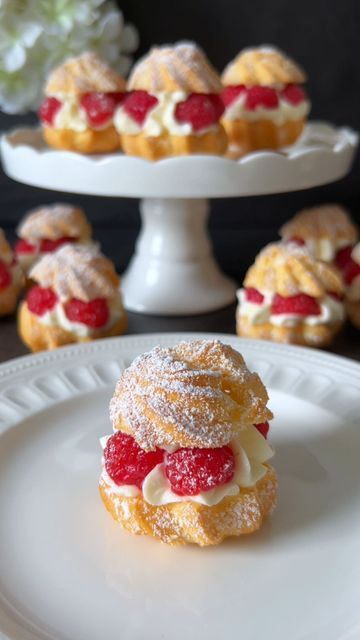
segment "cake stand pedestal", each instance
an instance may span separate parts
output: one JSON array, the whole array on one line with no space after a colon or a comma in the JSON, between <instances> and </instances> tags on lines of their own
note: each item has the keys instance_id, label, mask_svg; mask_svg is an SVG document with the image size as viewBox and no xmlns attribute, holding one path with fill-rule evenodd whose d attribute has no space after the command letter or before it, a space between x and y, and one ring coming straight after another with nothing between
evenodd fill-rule
<instances>
[{"instance_id":1,"label":"cake stand pedestal","mask_svg":"<svg viewBox=\"0 0 360 640\"><path fill-rule=\"evenodd\" d=\"M358 134L347 128L337 129L325 123L309 123L297 144L277 152L263 151L250 154L238 161L212 156L190 156L173 158L152 162L118 153L104 156L84 156L75 153L50 149L43 143L39 128L22 128L3 136L1 142L2 161L5 172L12 178L30 185L61 191L101 196L133 197L142 198L140 207L142 226L134 254L123 276L122 287L126 309L143 313L165 315L189 315L212 311L231 303L235 297L236 285L220 271L213 257L206 226L209 213L208 198L261 195L299 190L330 183L343 177L350 169L358 143Z\"/></svg>"}]
</instances>

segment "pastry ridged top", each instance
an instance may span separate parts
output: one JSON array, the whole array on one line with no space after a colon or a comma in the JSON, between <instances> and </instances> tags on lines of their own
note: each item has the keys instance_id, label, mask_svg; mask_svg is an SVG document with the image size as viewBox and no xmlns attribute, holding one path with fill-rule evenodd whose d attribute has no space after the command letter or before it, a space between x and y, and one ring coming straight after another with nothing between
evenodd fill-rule
<instances>
[{"instance_id":1,"label":"pastry ridged top","mask_svg":"<svg viewBox=\"0 0 360 640\"><path fill-rule=\"evenodd\" d=\"M91 227L87 220L83 209L69 204L56 203L52 205L43 206L29 212L25 217L18 227L17 232L20 237L35 240L44 238L54 240L64 237L77 238L82 241L88 241L91 237Z\"/></svg>"},{"instance_id":2,"label":"pastry ridged top","mask_svg":"<svg viewBox=\"0 0 360 640\"><path fill-rule=\"evenodd\" d=\"M155 93L170 91L182 91L186 93L196 92L201 93L220 93L222 89L220 78L218 74L207 59L201 49L191 42L180 42L172 46L155 47L135 65L129 78L128 85L129 90L140 89Z\"/></svg>"},{"instance_id":3,"label":"pastry ridged top","mask_svg":"<svg viewBox=\"0 0 360 640\"><path fill-rule=\"evenodd\" d=\"M0 260L8 264L12 263L13 257L13 252L11 247L6 238L4 231L0 228Z\"/></svg>"},{"instance_id":4,"label":"pastry ridged top","mask_svg":"<svg viewBox=\"0 0 360 640\"><path fill-rule=\"evenodd\" d=\"M300 211L290 220L281 227L279 233L284 240L288 240L294 237L298 237L305 240L314 238L318 239L325 238L336 243L337 241L347 240L349 244L353 244L357 241L358 235L358 230L351 220L349 215L345 209L339 205L333 204L326 204L317 207L307 208Z\"/></svg>"},{"instance_id":5,"label":"pastry ridged top","mask_svg":"<svg viewBox=\"0 0 360 640\"><path fill-rule=\"evenodd\" d=\"M63 93L80 94L90 92L125 92L126 84L125 80L120 76L102 59L96 54L92 52L86 52L78 57L70 58L61 65L52 71L45 87L45 93L50 95Z\"/></svg>"},{"instance_id":6,"label":"pastry ridged top","mask_svg":"<svg viewBox=\"0 0 360 640\"><path fill-rule=\"evenodd\" d=\"M256 48L248 48L241 51L236 58L227 65L224 70L222 76L222 81L224 85L236 85L240 84L249 85L261 85L288 84L293 83L300 84L306 82L307 77L303 69L296 63L282 52L274 47L264 45Z\"/></svg>"},{"instance_id":7,"label":"pastry ridged top","mask_svg":"<svg viewBox=\"0 0 360 640\"><path fill-rule=\"evenodd\" d=\"M213 448L227 444L240 429L247 425L260 423L271 418L272 414L266 406L268 399L267 392L258 375L249 371L241 355L229 346L217 341L200 340L191 342L182 342L172 348L156 347L151 351L140 356L121 375L110 404L110 417L114 428L131 434L143 449L150 450L156 447L176 446Z\"/></svg>"},{"instance_id":8,"label":"pastry ridged top","mask_svg":"<svg viewBox=\"0 0 360 640\"><path fill-rule=\"evenodd\" d=\"M247 272L244 282L245 287L253 287L264 292L274 292L286 297L303 293L313 297L321 297L328 292L342 294L344 290L342 279L337 269L331 265L317 260L304 248L291 243L286 244L274 243L266 246L257 256L254 263Z\"/></svg>"},{"instance_id":9,"label":"pastry ridged top","mask_svg":"<svg viewBox=\"0 0 360 640\"><path fill-rule=\"evenodd\" d=\"M69 244L62 247L56 251L43 256L30 271L30 277L44 287L51 287L57 294L61 301L76 298L87 302L95 298L113 298L118 292L119 278L115 271L113 263L92 247Z\"/></svg>"}]
</instances>

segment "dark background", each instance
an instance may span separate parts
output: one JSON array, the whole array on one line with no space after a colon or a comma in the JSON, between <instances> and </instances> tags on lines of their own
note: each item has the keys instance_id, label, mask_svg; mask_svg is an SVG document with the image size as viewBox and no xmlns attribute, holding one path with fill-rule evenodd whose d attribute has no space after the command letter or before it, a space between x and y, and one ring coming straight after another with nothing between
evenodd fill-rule
<instances>
[{"instance_id":1,"label":"dark background","mask_svg":"<svg viewBox=\"0 0 360 640\"><path fill-rule=\"evenodd\" d=\"M212 62L219 70L245 46L267 43L275 44L286 51L305 67L309 76L308 89L313 105L311 117L330 121L339 125L349 125L356 129L360 128L359 96L360 92L359 55L360 0L304 0L297 2L290 0L154 0L120 0L126 21L132 21L139 29L141 42L136 57L146 52L151 45L172 42L181 39L194 39L204 48ZM239 280L261 246L275 238L278 227L301 207L329 201L341 202L349 208L355 219L360 222L359 183L358 179L359 159L348 178L335 184L312 190L277 196L221 200L213 201L210 229L216 255L224 270ZM124 269L132 252L139 225L139 219L136 200L124 199L107 199L49 192L16 183L0 174L0 224L13 238L14 226L29 208L58 200L79 203L84 207L95 228L95 234L102 244L104 252L113 257L120 272ZM0 128L4 130L25 121L32 121L31 117L12 117L0 115Z\"/></svg>"}]
</instances>

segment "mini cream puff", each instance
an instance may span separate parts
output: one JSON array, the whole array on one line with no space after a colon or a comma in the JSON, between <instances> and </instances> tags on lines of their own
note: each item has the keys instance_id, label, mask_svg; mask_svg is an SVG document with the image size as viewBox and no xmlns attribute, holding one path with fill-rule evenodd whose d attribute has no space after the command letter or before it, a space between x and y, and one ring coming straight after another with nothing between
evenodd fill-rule
<instances>
[{"instance_id":1,"label":"mini cream puff","mask_svg":"<svg viewBox=\"0 0 360 640\"><path fill-rule=\"evenodd\" d=\"M268 462L273 452L266 439L272 414L267 407L268 395L258 375L249 371L241 355L229 346L218 341L199 340L191 342L183 342L172 348L158 347L138 357L121 375L110 404L110 417L115 433L100 440L104 450L100 480L100 494L105 506L112 516L125 530L138 535L148 535L165 543L178 544L194 543L202 546L218 544L226 537L252 533L261 527L263 521L275 508L277 497L277 476Z\"/></svg>"},{"instance_id":2,"label":"mini cream puff","mask_svg":"<svg viewBox=\"0 0 360 640\"><path fill-rule=\"evenodd\" d=\"M26 345L34 352L46 349L53 349L67 344L83 342L123 334L127 325L127 319L119 289L119 278L111 261L100 254L93 248L70 244L62 247L55 252L47 254L30 270L30 276L37 284L30 289L25 300L20 306L18 324L20 336Z\"/></svg>"},{"instance_id":3,"label":"mini cream puff","mask_svg":"<svg viewBox=\"0 0 360 640\"><path fill-rule=\"evenodd\" d=\"M284 242L293 242L301 246L305 246L316 259L337 264L340 268L344 257L349 256L352 249L358 238L358 230L344 207L336 204L326 204L302 210L280 228L279 234Z\"/></svg>"},{"instance_id":4,"label":"mini cream puff","mask_svg":"<svg viewBox=\"0 0 360 640\"><path fill-rule=\"evenodd\" d=\"M69 204L58 203L51 205L42 206L29 212L18 226L17 233L20 238L15 245L15 254L27 278L31 267L43 256L58 249L61 245L72 243L87 245L91 244L92 229L82 208Z\"/></svg>"},{"instance_id":5,"label":"mini cream puff","mask_svg":"<svg viewBox=\"0 0 360 640\"><path fill-rule=\"evenodd\" d=\"M156 47L135 65L129 79L127 88L129 93L124 101L117 109L114 122L121 137L124 153L154 160L169 156L193 154L210 154L223 155L227 147L227 139L224 129L219 121L224 109L220 96L222 86L218 75L202 52L194 43L181 42L173 46Z\"/></svg>"},{"instance_id":6,"label":"mini cream puff","mask_svg":"<svg viewBox=\"0 0 360 640\"><path fill-rule=\"evenodd\" d=\"M345 318L344 305L342 301L344 290L341 274L334 266L315 259L306 249L295 244L274 243L267 246L259 253L246 275L243 288L238 291L237 332L240 336L320 347L328 345L342 326Z\"/></svg>"},{"instance_id":7,"label":"mini cream puff","mask_svg":"<svg viewBox=\"0 0 360 640\"><path fill-rule=\"evenodd\" d=\"M228 156L235 159L249 152L264 149L277 149L293 144L303 131L305 121L310 109L310 103L302 86L306 79L306 74L296 63L279 50L270 46L262 46L241 51L235 59L227 65L222 75L224 89L222 94L225 110L222 121L229 138Z\"/></svg>"},{"instance_id":8,"label":"mini cream puff","mask_svg":"<svg viewBox=\"0 0 360 640\"><path fill-rule=\"evenodd\" d=\"M113 118L116 107L124 100L126 82L100 58L94 53L87 52L78 57L69 59L52 72L45 87L45 97L39 109L39 117L43 127L43 135L46 142L53 147L88 154L113 152L120 149L120 138L114 127Z\"/></svg>"},{"instance_id":9,"label":"mini cream puff","mask_svg":"<svg viewBox=\"0 0 360 640\"><path fill-rule=\"evenodd\" d=\"M22 271L15 258L11 247L7 241L4 233L2 229L0 229L0 317L11 315L15 311L19 295L25 283Z\"/></svg>"},{"instance_id":10,"label":"mini cream puff","mask_svg":"<svg viewBox=\"0 0 360 640\"><path fill-rule=\"evenodd\" d=\"M348 256L343 255L344 259L342 265L342 273L345 284L345 305L350 320L356 328L360 329L360 243L358 243L351 250Z\"/></svg>"}]
</instances>

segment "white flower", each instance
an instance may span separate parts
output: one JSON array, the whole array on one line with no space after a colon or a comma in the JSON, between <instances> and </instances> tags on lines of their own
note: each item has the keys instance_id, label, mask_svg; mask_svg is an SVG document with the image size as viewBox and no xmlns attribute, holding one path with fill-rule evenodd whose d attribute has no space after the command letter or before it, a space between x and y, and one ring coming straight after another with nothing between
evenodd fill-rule
<instances>
[{"instance_id":1,"label":"white flower","mask_svg":"<svg viewBox=\"0 0 360 640\"><path fill-rule=\"evenodd\" d=\"M6 15L0 18L0 57L2 68L9 73L15 72L25 64L27 55L27 50L33 47L40 36L42 31L42 26L32 21L27 16L24 20L19 21L16 15Z\"/></svg>"}]
</instances>

